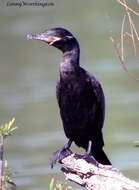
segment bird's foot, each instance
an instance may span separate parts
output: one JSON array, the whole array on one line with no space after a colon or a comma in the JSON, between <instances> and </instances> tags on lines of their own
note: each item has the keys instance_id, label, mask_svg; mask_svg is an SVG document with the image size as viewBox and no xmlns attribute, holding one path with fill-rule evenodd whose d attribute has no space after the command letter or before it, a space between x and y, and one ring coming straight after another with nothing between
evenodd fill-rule
<instances>
[{"instance_id":1,"label":"bird's foot","mask_svg":"<svg viewBox=\"0 0 139 190\"><path fill-rule=\"evenodd\" d=\"M53 153L50 159L50 164L52 169L56 163L59 162L61 161L59 160L63 160L62 159L70 154L71 154L71 150L69 149L71 145L72 141L69 140L67 144L66 143L62 149L59 149Z\"/></svg>"},{"instance_id":2,"label":"bird's foot","mask_svg":"<svg viewBox=\"0 0 139 190\"><path fill-rule=\"evenodd\" d=\"M92 146L92 141L89 141L87 150L83 157L83 159L84 159L88 162L90 162L96 165L98 165L99 164L95 158L93 156L91 152Z\"/></svg>"},{"instance_id":3,"label":"bird's foot","mask_svg":"<svg viewBox=\"0 0 139 190\"><path fill-rule=\"evenodd\" d=\"M89 163L91 163L97 166L100 164L97 162L97 160L90 154L86 153L83 155L83 159L87 161Z\"/></svg>"}]
</instances>

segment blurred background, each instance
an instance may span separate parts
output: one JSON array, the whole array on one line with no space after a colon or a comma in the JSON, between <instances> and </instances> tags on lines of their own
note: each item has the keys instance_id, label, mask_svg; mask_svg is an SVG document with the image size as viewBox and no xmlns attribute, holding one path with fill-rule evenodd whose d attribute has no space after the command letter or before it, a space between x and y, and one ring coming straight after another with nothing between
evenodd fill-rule
<instances>
[{"instance_id":1,"label":"blurred background","mask_svg":"<svg viewBox=\"0 0 139 190\"><path fill-rule=\"evenodd\" d=\"M64 177L57 165L52 171L49 165L49 159L53 151L61 147L66 141L61 122L55 93L55 86L59 74L58 69L61 58L61 53L54 48L50 47L43 43L34 41L27 41L26 34L32 32L41 32L48 28L59 26L69 29L76 37L80 41L81 55L81 65L90 72L95 75L102 84L106 98L106 116L104 129L105 149L114 166L118 168L128 177L135 180L139 180L139 150L133 146L134 140L139 140L139 84L130 78L123 70L116 55L112 44L110 40L110 36L118 36L121 29L121 24L123 16L123 11L119 5L114 1L109 0L105 1L88 1L72 0L68 1L62 0L50 0L47 2L53 2L54 6L43 7L23 6L19 8L18 6L7 6L7 1L0 0L0 5L0 124L9 121L12 117L16 117L16 125L19 127L15 134L6 141L6 156L9 162L11 170L13 174L13 179L20 190L43 190L48 189L48 185L52 177L64 181ZM139 67L131 58L129 63L131 71L139 71ZM136 1L132 1L132 6L137 7ZM73 146L74 151L81 151ZM14 1L10 0L9 2L22 2L18 0ZM81 187L71 184L77 189Z\"/></svg>"}]
</instances>

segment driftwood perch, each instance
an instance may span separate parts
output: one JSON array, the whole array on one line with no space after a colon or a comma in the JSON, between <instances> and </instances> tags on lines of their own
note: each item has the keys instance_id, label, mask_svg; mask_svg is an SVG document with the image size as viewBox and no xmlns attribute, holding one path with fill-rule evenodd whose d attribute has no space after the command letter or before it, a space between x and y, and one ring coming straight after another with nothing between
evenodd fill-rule
<instances>
[{"instance_id":1,"label":"driftwood perch","mask_svg":"<svg viewBox=\"0 0 139 190\"><path fill-rule=\"evenodd\" d=\"M68 153L62 152L61 158L59 162L62 166L61 169L64 173L66 177L66 178L79 184L90 190L139 190L139 183L129 179L122 174L119 170L110 165L103 165L98 163L94 158L89 156L85 158L84 156L72 153L70 150Z\"/></svg>"}]
</instances>

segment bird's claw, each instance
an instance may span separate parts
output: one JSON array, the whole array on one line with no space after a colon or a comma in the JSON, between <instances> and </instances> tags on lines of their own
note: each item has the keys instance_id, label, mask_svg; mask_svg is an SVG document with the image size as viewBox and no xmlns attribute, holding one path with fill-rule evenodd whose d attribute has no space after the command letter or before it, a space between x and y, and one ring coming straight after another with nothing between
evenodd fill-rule
<instances>
[{"instance_id":1,"label":"bird's claw","mask_svg":"<svg viewBox=\"0 0 139 190\"><path fill-rule=\"evenodd\" d=\"M52 155L50 159L50 163L52 169L54 166L60 159L61 150L60 149L56 151L52 154Z\"/></svg>"},{"instance_id":2,"label":"bird's claw","mask_svg":"<svg viewBox=\"0 0 139 190\"><path fill-rule=\"evenodd\" d=\"M92 148L92 141L89 141L87 150L83 157L83 159L84 159L88 162L90 162L96 165L98 165L98 162L97 161L93 156L91 152Z\"/></svg>"},{"instance_id":3,"label":"bird's claw","mask_svg":"<svg viewBox=\"0 0 139 190\"><path fill-rule=\"evenodd\" d=\"M91 154L86 153L83 155L83 159L90 163L92 163L97 166L98 166L99 163L97 161Z\"/></svg>"},{"instance_id":4,"label":"bird's claw","mask_svg":"<svg viewBox=\"0 0 139 190\"><path fill-rule=\"evenodd\" d=\"M70 154L71 154L71 150L64 147L63 148L58 150L53 153L50 159L50 164L52 169L56 163L59 162L61 161L59 160L63 160L62 159Z\"/></svg>"}]
</instances>

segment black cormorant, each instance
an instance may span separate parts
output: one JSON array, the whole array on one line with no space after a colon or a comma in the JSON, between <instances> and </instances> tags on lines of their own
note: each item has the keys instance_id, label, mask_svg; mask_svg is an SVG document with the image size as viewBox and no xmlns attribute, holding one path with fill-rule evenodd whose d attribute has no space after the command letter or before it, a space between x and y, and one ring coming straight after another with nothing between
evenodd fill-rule
<instances>
[{"instance_id":1,"label":"black cormorant","mask_svg":"<svg viewBox=\"0 0 139 190\"><path fill-rule=\"evenodd\" d=\"M60 110L60 114L62 119L64 130L66 135L69 140L64 148L69 148L73 140L77 146L82 147L89 153L100 163L108 165L111 164L109 160L103 150L104 143L103 138L102 129L104 121L105 111L105 100L102 88L100 84L96 78L85 70L80 66L80 51L79 44L75 37L67 30L63 28L53 28L39 34L29 34L26 36L30 39L40 40L45 42L52 46L57 48L62 51L63 57L59 69L60 73L60 77L57 83L56 91L57 93L57 98ZM88 146L90 141L92 145Z\"/></svg>"}]
</instances>

